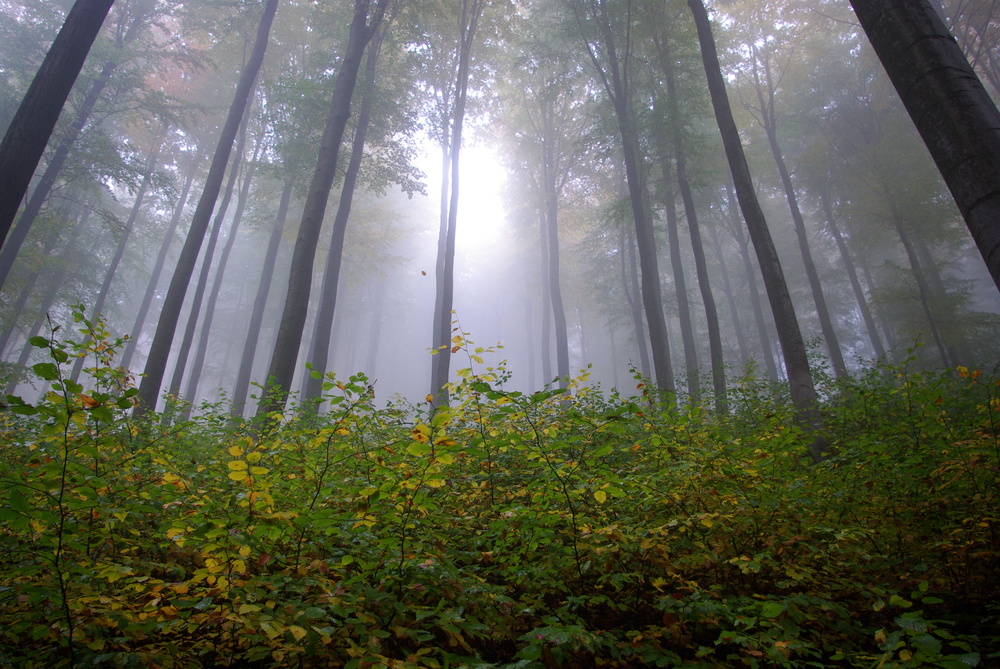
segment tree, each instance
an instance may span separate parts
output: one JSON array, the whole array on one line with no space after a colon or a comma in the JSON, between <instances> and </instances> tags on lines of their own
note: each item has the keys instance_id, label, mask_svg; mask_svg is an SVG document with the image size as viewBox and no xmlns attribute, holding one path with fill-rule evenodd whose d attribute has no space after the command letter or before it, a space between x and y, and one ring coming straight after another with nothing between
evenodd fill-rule
<instances>
[{"instance_id":1,"label":"tree","mask_svg":"<svg viewBox=\"0 0 1000 669\"><path fill-rule=\"evenodd\" d=\"M259 24L253 48L241 75L210 166L203 191L195 212L166 296L145 368L145 375L140 383L138 398L140 403L135 412L140 416L144 411L155 410L166 366L184 299L210 219L218 197L235 138L238 131L266 51L270 30L278 5L278 0L267 0Z\"/></svg>"},{"instance_id":2,"label":"tree","mask_svg":"<svg viewBox=\"0 0 1000 669\"><path fill-rule=\"evenodd\" d=\"M0 244L4 243L27 188L72 87L112 5L114 0L77 0L47 54L13 119L0 146Z\"/></svg>"},{"instance_id":3,"label":"tree","mask_svg":"<svg viewBox=\"0 0 1000 669\"><path fill-rule=\"evenodd\" d=\"M450 400L446 385L449 381L455 254L460 186L459 179L460 159L468 95L469 77L478 23L487 4L485 0L459 0L458 36L454 82L445 89L443 103L450 113L441 115L442 129L441 144L444 156L443 166L445 172L442 189L442 214L436 268L436 297L432 328L432 351L436 354L431 363L430 395L435 407L446 406ZM447 191L447 207L444 199Z\"/></svg>"},{"instance_id":4,"label":"tree","mask_svg":"<svg viewBox=\"0 0 1000 669\"><path fill-rule=\"evenodd\" d=\"M610 0L566 0L573 15L585 50L613 108L619 132L629 198L636 233L641 279L641 295L651 346L656 387L662 392L673 393L675 388L669 350L666 322L663 310L655 237L653 233L652 218L643 176L643 160L639 142L639 134L634 103L635 90L632 81L631 61L633 57L631 34L634 18L631 0L626 1L615 22L616 13L609 8ZM624 34L616 36L616 27Z\"/></svg>"},{"instance_id":5,"label":"tree","mask_svg":"<svg viewBox=\"0 0 1000 669\"><path fill-rule=\"evenodd\" d=\"M762 210L758 201L738 130L731 112L708 15L702 0L688 0L698 33L709 91L737 193L737 197L755 249L781 344L792 400L798 412L799 420L808 427L818 427L819 413L816 393L804 343L778 256ZM809 448L814 459L819 459L826 445L825 439L817 437Z\"/></svg>"},{"instance_id":6,"label":"tree","mask_svg":"<svg viewBox=\"0 0 1000 669\"><path fill-rule=\"evenodd\" d=\"M355 0L353 18L350 25L348 40L337 74L316 165L307 195L293 254L284 308L269 368L265 394L257 412L258 417L283 408L293 379L308 308L316 249L331 189L336 173L339 151L351 110L351 103L365 49L377 31L386 13L390 0L362 0Z\"/></svg>"},{"instance_id":7,"label":"tree","mask_svg":"<svg viewBox=\"0 0 1000 669\"><path fill-rule=\"evenodd\" d=\"M939 15L926 0L851 0L855 13L952 194L995 283L1000 289L1000 134L1000 114Z\"/></svg>"}]
</instances>

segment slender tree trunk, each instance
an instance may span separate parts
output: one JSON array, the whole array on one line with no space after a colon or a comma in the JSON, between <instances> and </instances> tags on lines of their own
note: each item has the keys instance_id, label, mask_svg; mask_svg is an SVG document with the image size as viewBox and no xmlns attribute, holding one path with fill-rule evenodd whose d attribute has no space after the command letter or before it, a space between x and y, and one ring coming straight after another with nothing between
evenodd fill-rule
<instances>
[{"instance_id":1,"label":"slender tree trunk","mask_svg":"<svg viewBox=\"0 0 1000 669\"><path fill-rule=\"evenodd\" d=\"M389 0L377 0L370 23L367 17L373 0L355 0L354 15L350 28L348 43L336 77L333 93L315 170L307 195L292 260L283 312L268 372L267 389L256 414L261 419L270 412L283 410L294 376L308 310L316 248L336 171L340 147L351 109L351 103L365 49L383 20Z\"/></svg>"},{"instance_id":2,"label":"slender tree trunk","mask_svg":"<svg viewBox=\"0 0 1000 669\"><path fill-rule=\"evenodd\" d=\"M664 183L662 196L667 226L670 263L674 280L674 292L676 297L685 363L688 394L692 402L697 403L701 398L698 358L694 326L692 320L686 277L683 265L675 194L672 185L673 172L668 150L666 146L666 128L661 126L661 131L656 134Z\"/></svg>"},{"instance_id":3,"label":"slender tree trunk","mask_svg":"<svg viewBox=\"0 0 1000 669\"><path fill-rule=\"evenodd\" d=\"M1000 288L1000 178L1000 114L939 15L926 0L851 0L855 13L939 169L957 204L996 284Z\"/></svg>"},{"instance_id":4,"label":"slender tree trunk","mask_svg":"<svg viewBox=\"0 0 1000 669\"><path fill-rule=\"evenodd\" d=\"M541 355L543 385L550 383L553 379L551 355L552 349L551 341L552 319L551 282L549 278L550 266L548 260L549 252L548 247L549 243L545 220L544 208L539 208L540 255L541 261Z\"/></svg>"},{"instance_id":5,"label":"slender tree trunk","mask_svg":"<svg viewBox=\"0 0 1000 669\"><path fill-rule=\"evenodd\" d=\"M136 349L138 340L142 332L148 312L152 304L169 249L172 243L198 168L203 155L199 152L194 155L188 168L187 175L165 236L162 242L130 335L123 352L120 364L124 369L129 369Z\"/></svg>"},{"instance_id":6,"label":"slender tree trunk","mask_svg":"<svg viewBox=\"0 0 1000 669\"><path fill-rule=\"evenodd\" d=\"M364 150L375 94L376 68L386 30L384 24L367 47L362 97L354 134L351 155L348 164L333 225L331 240L326 261L309 357L314 372L305 376L303 401L315 401L321 396L323 381L322 376L328 370L333 324L339 289L339 283L346 232L359 173L364 155Z\"/></svg>"},{"instance_id":7,"label":"slender tree trunk","mask_svg":"<svg viewBox=\"0 0 1000 669\"><path fill-rule=\"evenodd\" d=\"M820 423L819 407L805 348L781 265L767 226L766 220L758 202L738 131L732 116L707 12L701 0L687 0L697 27L710 95L729 163L741 208L755 249L776 324L789 381L790 394L801 422L809 428L818 428ZM827 442L817 434L809 449L814 459L821 458Z\"/></svg>"},{"instance_id":8,"label":"slender tree trunk","mask_svg":"<svg viewBox=\"0 0 1000 669\"><path fill-rule=\"evenodd\" d=\"M856 266L834 216L829 194L826 189L821 189L819 196L828 227L838 247L842 261L853 291L876 358L880 360L885 357L885 351L865 295L859 280Z\"/></svg>"},{"instance_id":9,"label":"slender tree trunk","mask_svg":"<svg viewBox=\"0 0 1000 669\"><path fill-rule=\"evenodd\" d=\"M637 299L640 289L637 262L636 264L634 239L629 235L627 236L623 225L621 237L622 259L622 286L629 308L635 335L637 349L642 376L647 379L652 378L652 369L645 335L646 331L641 305ZM626 263L628 271L628 276L626 276Z\"/></svg>"},{"instance_id":10,"label":"slender tree trunk","mask_svg":"<svg viewBox=\"0 0 1000 669\"><path fill-rule=\"evenodd\" d=\"M542 181L544 208L543 220L547 236L548 268L548 293L551 297L551 301L556 349L558 387L564 389L568 386L570 372L567 322L560 284L560 251L558 227L559 191L557 184L557 163L556 146L558 130L555 126L554 112L550 98L546 98L541 108L543 142Z\"/></svg>"},{"instance_id":11,"label":"slender tree trunk","mask_svg":"<svg viewBox=\"0 0 1000 669\"><path fill-rule=\"evenodd\" d=\"M230 255L235 244L249 198L250 190L259 156L265 140L261 136L257 141L251 161L244 170L243 182L238 196L236 208L226 242L217 264L216 272L206 306L195 355L190 368L188 383L184 395L190 402L196 402L198 389L204 368L215 313ZM220 213L229 206L225 203L220 209ZM188 415L183 416L186 421Z\"/></svg>"},{"instance_id":12,"label":"slender tree trunk","mask_svg":"<svg viewBox=\"0 0 1000 669\"><path fill-rule=\"evenodd\" d=\"M231 415L242 415L248 396L254 361L262 327L265 309L275 269L275 264L283 233L293 189L295 168L293 162L288 169L274 224L262 264L261 275L249 322L248 329L239 369L232 396Z\"/></svg>"},{"instance_id":13,"label":"slender tree trunk","mask_svg":"<svg viewBox=\"0 0 1000 669\"><path fill-rule=\"evenodd\" d=\"M386 280L379 280L372 290L371 298L372 304L370 311L370 320L367 358L364 371L373 385L378 367L378 355L381 338L381 332L384 319L384 310L386 287Z\"/></svg>"},{"instance_id":14,"label":"slender tree trunk","mask_svg":"<svg viewBox=\"0 0 1000 669\"><path fill-rule=\"evenodd\" d=\"M732 280L729 272L727 260L723 252L720 238L716 226L708 226L716 261L718 265L727 303L740 357L740 364L745 367L750 358L749 348L732 285Z\"/></svg>"},{"instance_id":15,"label":"slender tree trunk","mask_svg":"<svg viewBox=\"0 0 1000 669\"><path fill-rule=\"evenodd\" d=\"M114 0L77 0L52 44L11 122L0 145L0 244L4 244L22 200L74 83L112 5Z\"/></svg>"},{"instance_id":16,"label":"slender tree trunk","mask_svg":"<svg viewBox=\"0 0 1000 669\"><path fill-rule=\"evenodd\" d=\"M147 362L144 376L139 387L137 415L155 409L177 324L196 261L219 193L234 141L249 101L256 77L262 64L270 30L279 0L267 0L259 25L253 49L242 74L213 158L202 194L167 293Z\"/></svg>"},{"instance_id":17,"label":"slender tree trunk","mask_svg":"<svg viewBox=\"0 0 1000 669\"><path fill-rule=\"evenodd\" d=\"M471 56L478 22L486 5L485 0L462 0L459 42L459 63L456 81L456 94L452 120L450 150L450 197L448 209L448 224L442 272L438 286L441 300L441 308L435 327L432 347L438 353L432 359L430 394L434 399L434 407L448 406L449 394L446 386L450 373L450 342L454 287L455 246L457 230L459 191L459 170Z\"/></svg>"}]
</instances>

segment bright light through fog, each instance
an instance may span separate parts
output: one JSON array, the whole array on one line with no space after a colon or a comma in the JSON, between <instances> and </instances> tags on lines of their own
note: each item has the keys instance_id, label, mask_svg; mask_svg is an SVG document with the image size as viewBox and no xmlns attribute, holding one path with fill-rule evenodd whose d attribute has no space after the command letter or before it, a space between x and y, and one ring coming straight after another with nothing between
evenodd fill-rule
<instances>
[{"instance_id":1,"label":"bright light through fog","mask_svg":"<svg viewBox=\"0 0 1000 669\"><path fill-rule=\"evenodd\" d=\"M459 250L470 251L479 251L500 241L501 232L505 219L505 213L500 194L500 190L505 176L503 168L490 148L478 146L463 149L461 156L459 219L457 234L457 246Z\"/></svg>"}]
</instances>

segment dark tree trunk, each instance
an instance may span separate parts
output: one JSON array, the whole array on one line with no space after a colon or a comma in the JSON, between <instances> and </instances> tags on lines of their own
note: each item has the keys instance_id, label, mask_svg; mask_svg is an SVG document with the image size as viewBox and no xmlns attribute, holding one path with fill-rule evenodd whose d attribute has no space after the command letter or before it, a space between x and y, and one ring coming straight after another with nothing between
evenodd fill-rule
<instances>
[{"instance_id":1,"label":"dark tree trunk","mask_svg":"<svg viewBox=\"0 0 1000 669\"><path fill-rule=\"evenodd\" d=\"M74 83L112 5L114 0L77 0L52 44L12 120L0 145L0 244L4 243L28 186Z\"/></svg>"},{"instance_id":2,"label":"dark tree trunk","mask_svg":"<svg viewBox=\"0 0 1000 669\"><path fill-rule=\"evenodd\" d=\"M939 15L926 0L851 0L855 13L939 169L957 204L996 284L1000 288L1000 135L1000 114Z\"/></svg>"},{"instance_id":3,"label":"dark tree trunk","mask_svg":"<svg viewBox=\"0 0 1000 669\"><path fill-rule=\"evenodd\" d=\"M73 147L91 116L100 97L118 66L117 58L105 63L77 111L68 133L59 143L30 197L16 225L0 251L0 287L4 284L16 257L42 207L48 199ZM145 24L147 15L152 8L152 3L148 2L139 5L129 20L127 28L119 32L114 46L119 49L132 42Z\"/></svg>"},{"instance_id":4,"label":"dark tree trunk","mask_svg":"<svg viewBox=\"0 0 1000 669\"><path fill-rule=\"evenodd\" d=\"M123 352L120 364L124 369L130 369L130 365L149 310L152 304L169 249L172 243L202 156L200 152L193 157L179 198L176 205L167 231L156 258L147 287L126 346Z\"/></svg>"},{"instance_id":5,"label":"dark tree trunk","mask_svg":"<svg viewBox=\"0 0 1000 669\"><path fill-rule=\"evenodd\" d=\"M332 236L326 260L310 353L308 360L312 364L313 374L307 374L304 385L303 400L308 401L316 400L321 396L323 380L322 376L328 369L334 317L339 288L339 281L347 226L362 161L375 93L376 68L386 30L383 25L367 47L363 93L353 138L352 151L348 164L333 225Z\"/></svg>"},{"instance_id":6,"label":"dark tree trunk","mask_svg":"<svg viewBox=\"0 0 1000 669\"><path fill-rule=\"evenodd\" d=\"M242 353L240 365L232 396L231 413L235 415L242 415L248 396L254 361L262 327L265 309L272 282L276 260L282 237L294 184L294 165L289 165L275 221L262 264L261 274L248 327L248 331Z\"/></svg>"},{"instance_id":7,"label":"dark tree trunk","mask_svg":"<svg viewBox=\"0 0 1000 669\"><path fill-rule=\"evenodd\" d=\"M139 389L137 414L155 409L172 343L188 286L217 200L234 141L246 109L267 45L269 33L279 0L267 0L259 25L253 49L241 76L206 179L205 187L197 207L165 300Z\"/></svg>"},{"instance_id":8,"label":"dark tree trunk","mask_svg":"<svg viewBox=\"0 0 1000 669\"><path fill-rule=\"evenodd\" d=\"M818 402L805 347L777 253L757 198L736 125L732 115L707 12L701 0L687 0L697 27L710 95L735 185L739 202L756 252L776 325L788 376L791 397L801 422L809 428L818 428L820 421ZM814 459L819 459L826 445L826 440L818 436L809 447Z\"/></svg>"},{"instance_id":9,"label":"dark tree trunk","mask_svg":"<svg viewBox=\"0 0 1000 669\"><path fill-rule=\"evenodd\" d=\"M337 74L316 166L308 192L293 253L285 302L268 374L267 390L257 411L258 418L283 409L293 381L308 310L316 248L336 171L340 147L351 109L351 102L366 47L382 22L389 0L377 0L370 23L368 17L373 0L355 0L353 17L347 46Z\"/></svg>"},{"instance_id":10,"label":"dark tree trunk","mask_svg":"<svg viewBox=\"0 0 1000 669\"><path fill-rule=\"evenodd\" d=\"M450 347L452 315L454 292L454 270L459 194L459 169L470 65L477 24L486 5L485 0L462 0L459 42L459 65L456 79L455 98L450 137L450 194L444 258L440 265L441 274L438 278L438 289L440 293L440 311L436 316L432 346L437 353L432 359L430 386L430 394L434 399L434 407L447 406L450 397L447 388L450 372Z\"/></svg>"}]
</instances>

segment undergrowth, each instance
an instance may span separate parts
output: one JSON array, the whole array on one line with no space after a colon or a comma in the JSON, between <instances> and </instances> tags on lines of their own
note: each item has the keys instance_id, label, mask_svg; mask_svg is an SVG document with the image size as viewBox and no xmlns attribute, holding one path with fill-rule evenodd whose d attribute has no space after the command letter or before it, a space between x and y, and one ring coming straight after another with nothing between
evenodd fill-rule
<instances>
[{"instance_id":1,"label":"undergrowth","mask_svg":"<svg viewBox=\"0 0 1000 669\"><path fill-rule=\"evenodd\" d=\"M873 366L862 376L829 384L823 413L832 456L814 465L785 401L745 378L729 416L658 402L639 379L637 396L604 395L576 381L568 391L507 392L505 369L483 367L480 349L457 330L453 345L469 362L453 389L453 406L432 414L416 406L377 406L366 377L324 378L325 407L273 415L266 426L235 419L220 405L173 425L129 419L136 391L129 374L113 365L120 342L78 314L87 345L61 341L56 331L31 341L50 358L33 369L48 391L37 403L7 395L0 423L0 666L559 667L975 667L1000 662L1000 539L997 535L1000 393L997 377L966 369L916 373L902 367ZM67 364L88 355L87 386L67 378Z\"/></svg>"}]
</instances>

